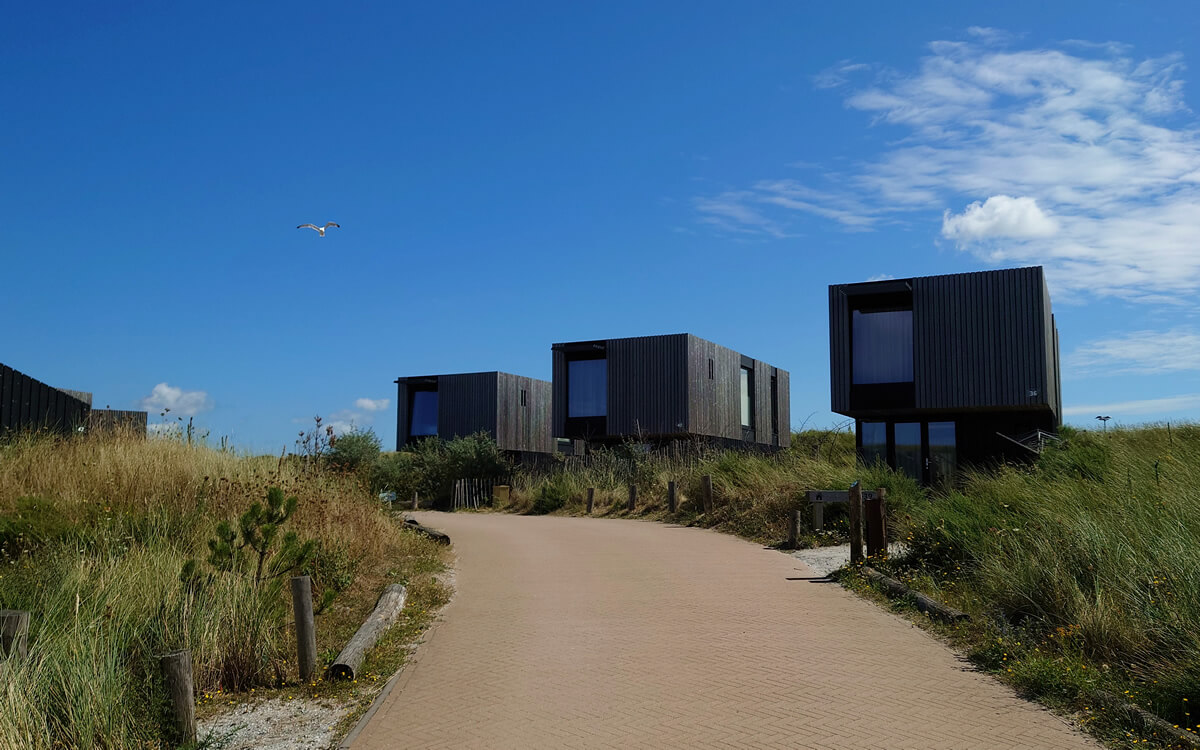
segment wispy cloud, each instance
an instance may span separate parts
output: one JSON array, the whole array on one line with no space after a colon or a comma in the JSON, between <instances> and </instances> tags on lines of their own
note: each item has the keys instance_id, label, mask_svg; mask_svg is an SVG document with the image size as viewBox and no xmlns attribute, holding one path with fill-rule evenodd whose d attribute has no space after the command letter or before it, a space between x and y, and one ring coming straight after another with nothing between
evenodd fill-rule
<instances>
[{"instance_id":1,"label":"wispy cloud","mask_svg":"<svg viewBox=\"0 0 1200 750\"><path fill-rule=\"evenodd\" d=\"M356 400L355 404L357 408L368 412L381 411L387 409L390 404L390 398L374 399L367 398L363 397Z\"/></svg>"},{"instance_id":2,"label":"wispy cloud","mask_svg":"<svg viewBox=\"0 0 1200 750\"><path fill-rule=\"evenodd\" d=\"M767 180L695 202L704 222L716 204L726 229L786 237L799 212L830 218L848 229L862 230L903 219L942 217L941 238L991 263L1045 265L1057 291L1159 302L1200 291L1200 128L1200 122L1183 104L1183 64L1178 56L1135 60L1124 46L1073 41L1055 48L1011 49L1012 37L995 29L972 28L965 41L935 41L913 71L884 71L842 61L818 78L816 85L843 92L844 105L869 115L875 127L888 127L898 134L881 153L847 173L814 178L809 182Z\"/></svg>"},{"instance_id":3,"label":"wispy cloud","mask_svg":"<svg viewBox=\"0 0 1200 750\"><path fill-rule=\"evenodd\" d=\"M1200 393L1153 399L1135 400L1107 404L1076 406L1066 406L1063 410L1064 416L1124 415L1167 414L1200 407Z\"/></svg>"},{"instance_id":4,"label":"wispy cloud","mask_svg":"<svg viewBox=\"0 0 1200 750\"><path fill-rule=\"evenodd\" d=\"M193 416L201 412L209 410L214 406L206 391L196 390L186 391L178 387L170 386L165 381L154 386L151 393L140 401L140 407L146 411L159 412L169 409L170 413L180 416Z\"/></svg>"},{"instance_id":5,"label":"wispy cloud","mask_svg":"<svg viewBox=\"0 0 1200 750\"><path fill-rule=\"evenodd\" d=\"M1079 347L1065 359L1068 371L1072 375L1123 374L1151 374L1200 371L1200 332L1182 327L1164 332L1145 330L1090 342Z\"/></svg>"}]
</instances>

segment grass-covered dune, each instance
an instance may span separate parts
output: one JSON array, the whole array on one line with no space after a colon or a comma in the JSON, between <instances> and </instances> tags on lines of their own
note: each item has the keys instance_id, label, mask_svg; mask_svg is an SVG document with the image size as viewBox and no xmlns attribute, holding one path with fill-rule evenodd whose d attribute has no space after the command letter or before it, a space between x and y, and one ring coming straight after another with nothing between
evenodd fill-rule
<instances>
[{"instance_id":1,"label":"grass-covered dune","mask_svg":"<svg viewBox=\"0 0 1200 750\"><path fill-rule=\"evenodd\" d=\"M245 691L295 683L296 672L287 577L302 572L313 576L318 600L333 598L317 621L319 656L330 661L361 621L387 582L407 581L413 612L437 605L444 594L431 576L441 568L440 551L422 538L400 529L355 475L332 471L318 462L246 457L170 439L20 437L0 443L0 608L32 611L29 659L9 662L0 678L0 748L143 748L164 745L169 732L155 656L179 648L191 648L198 695ZM294 514L280 525L264 559L263 576L256 576L259 555L249 547L215 560L208 544L221 521L237 521L255 502L263 505L272 486L297 499ZM295 532L291 548L305 554L288 556L284 536ZM181 575L190 561L196 561L191 575Z\"/></svg>"}]
</instances>

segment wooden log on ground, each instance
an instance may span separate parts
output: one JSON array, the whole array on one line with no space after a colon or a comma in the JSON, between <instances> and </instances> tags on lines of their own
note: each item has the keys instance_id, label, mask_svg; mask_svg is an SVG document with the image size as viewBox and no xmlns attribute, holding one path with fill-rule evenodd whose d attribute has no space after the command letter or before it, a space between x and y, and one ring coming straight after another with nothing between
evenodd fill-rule
<instances>
[{"instance_id":1,"label":"wooden log on ground","mask_svg":"<svg viewBox=\"0 0 1200 750\"><path fill-rule=\"evenodd\" d=\"M922 593L913 590L904 584L869 567L865 566L860 570L868 579L879 585L890 595L896 597L911 596L918 610L924 613L950 623L969 619L968 615L933 599Z\"/></svg>"},{"instance_id":2,"label":"wooden log on ground","mask_svg":"<svg viewBox=\"0 0 1200 750\"><path fill-rule=\"evenodd\" d=\"M422 534L441 544L450 544L450 537L445 533L425 526L421 524L416 520L405 516L404 523L404 527Z\"/></svg>"},{"instance_id":3,"label":"wooden log on ground","mask_svg":"<svg viewBox=\"0 0 1200 750\"><path fill-rule=\"evenodd\" d=\"M27 656L27 644L30 619L30 612L22 610L0 610L0 658L14 656L20 658Z\"/></svg>"},{"instance_id":4,"label":"wooden log on ground","mask_svg":"<svg viewBox=\"0 0 1200 750\"><path fill-rule=\"evenodd\" d=\"M713 492L712 475L706 474L701 476L702 499L705 513L712 511L713 505Z\"/></svg>"},{"instance_id":5,"label":"wooden log on ground","mask_svg":"<svg viewBox=\"0 0 1200 750\"><path fill-rule=\"evenodd\" d=\"M594 503L595 488L590 486L587 490L586 512L590 515L593 511Z\"/></svg>"},{"instance_id":6,"label":"wooden log on ground","mask_svg":"<svg viewBox=\"0 0 1200 750\"><path fill-rule=\"evenodd\" d=\"M312 584L310 576L296 576L291 578L291 587L297 644L298 666L300 680L306 682L311 679L315 671L316 655L315 627L312 600Z\"/></svg>"},{"instance_id":7,"label":"wooden log on ground","mask_svg":"<svg viewBox=\"0 0 1200 750\"><path fill-rule=\"evenodd\" d=\"M863 560L862 508L861 488L857 480L850 488L848 502L850 545L850 564L860 564Z\"/></svg>"},{"instance_id":8,"label":"wooden log on ground","mask_svg":"<svg viewBox=\"0 0 1200 750\"><path fill-rule=\"evenodd\" d=\"M1184 730L1141 707L1131 703L1114 694L1104 691L1097 691L1095 695L1099 702L1110 710L1122 713L1126 719L1146 732L1158 734L1160 740L1165 739L1172 742L1171 746L1176 747L1176 743L1181 743L1183 747L1200 748L1200 736Z\"/></svg>"},{"instance_id":9,"label":"wooden log on ground","mask_svg":"<svg viewBox=\"0 0 1200 750\"><path fill-rule=\"evenodd\" d=\"M367 654L379 639L398 619L403 609L406 598L406 588L400 584L391 584L384 590L373 611L339 654L327 671L327 676L336 679L354 679Z\"/></svg>"},{"instance_id":10,"label":"wooden log on ground","mask_svg":"<svg viewBox=\"0 0 1200 750\"><path fill-rule=\"evenodd\" d=\"M675 481L668 481L668 511L672 514L676 513L677 507L677 487Z\"/></svg>"},{"instance_id":11,"label":"wooden log on ground","mask_svg":"<svg viewBox=\"0 0 1200 750\"><path fill-rule=\"evenodd\" d=\"M159 665L169 697L175 731L180 745L188 745L196 741L196 723L192 663L190 651L185 649L164 655L159 658Z\"/></svg>"}]
</instances>

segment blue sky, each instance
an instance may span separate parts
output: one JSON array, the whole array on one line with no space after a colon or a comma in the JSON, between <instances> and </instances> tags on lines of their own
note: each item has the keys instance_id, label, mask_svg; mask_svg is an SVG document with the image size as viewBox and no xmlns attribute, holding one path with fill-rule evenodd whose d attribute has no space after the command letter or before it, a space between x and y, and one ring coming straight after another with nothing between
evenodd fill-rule
<instances>
[{"instance_id":1,"label":"blue sky","mask_svg":"<svg viewBox=\"0 0 1200 750\"><path fill-rule=\"evenodd\" d=\"M1088 426L1100 412L1121 423L1200 418L1200 81L1200 14L1191 3L801 3L283 3L190 5L114 2L14 6L0 50L0 361L56 386L93 391L98 404L193 416L200 428L257 452L289 447L314 416L375 429L386 445L394 441L394 378L404 375L500 369L549 379L551 342L688 331L791 370L792 425L827 426L842 420L828 411L827 284L1035 264L1047 266L1060 331L1067 421ZM340 222L324 239L296 224Z\"/></svg>"}]
</instances>

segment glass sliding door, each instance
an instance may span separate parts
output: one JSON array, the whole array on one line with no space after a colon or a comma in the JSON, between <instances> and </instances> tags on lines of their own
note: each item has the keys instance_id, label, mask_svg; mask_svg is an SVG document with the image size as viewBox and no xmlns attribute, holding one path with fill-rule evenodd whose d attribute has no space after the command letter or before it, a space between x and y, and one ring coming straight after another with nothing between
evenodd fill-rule
<instances>
[{"instance_id":1,"label":"glass sliding door","mask_svg":"<svg viewBox=\"0 0 1200 750\"><path fill-rule=\"evenodd\" d=\"M922 465L922 449L921 422L895 423L894 428L894 443L895 469L919 481L923 478Z\"/></svg>"},{"instance_id":2,"label":"glass sliding door","mask_svg":"<svg viewBox=\"0 0 1200 750\"><path fill-rule=\"evenodd\" d=\"M952 481L957 467L955 422L929 422L928 427L928 442L927 461L928 473L926 483L930 485L942 485Z\"/></svg>"},{"instance_id":3,"label":"glass sliding door","mask_svg":"<svg viewBox=\"0 0 1200 750\"><path fill-rule=\"evenodd\" d=\"M861 453L864 464L871 466L879 463L886 466L888 462L887 437L887 424L883 422L861 422L859 426L859 432L861 439Z\"/></svg>"}]
</instances>

